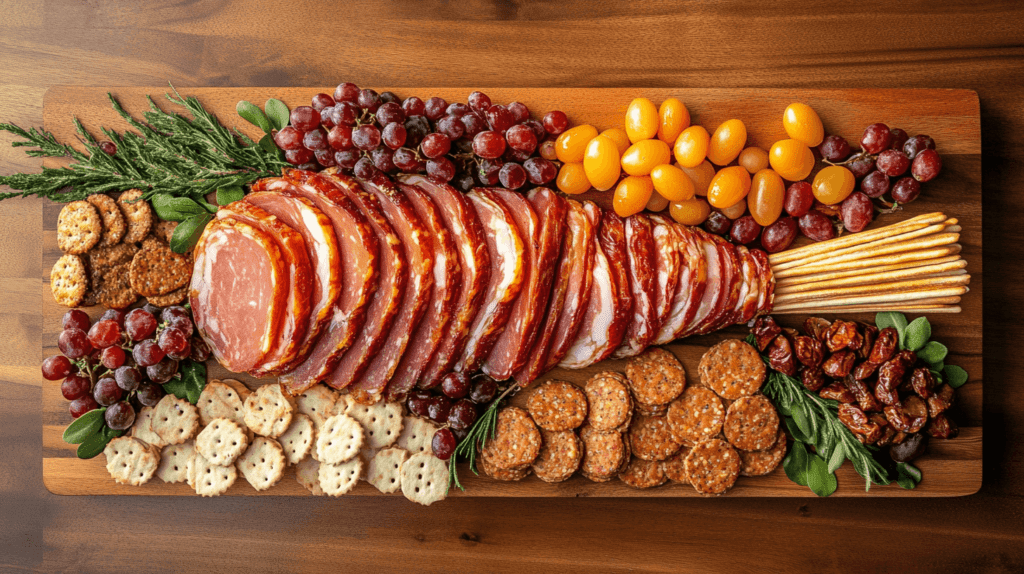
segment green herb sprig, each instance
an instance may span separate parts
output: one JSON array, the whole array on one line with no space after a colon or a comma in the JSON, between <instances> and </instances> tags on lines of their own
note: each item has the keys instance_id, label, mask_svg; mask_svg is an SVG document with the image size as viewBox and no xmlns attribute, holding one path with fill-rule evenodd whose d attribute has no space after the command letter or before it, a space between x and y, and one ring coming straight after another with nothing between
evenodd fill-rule
<instances>
[{"instance_id":1,"label":"green herb sprig","mask_svg":"<svg viewBox=\"0 0 1024 574\"><path fill-rule=\"evenodd\" d=\"M954 365L946 365L944 361L948 354L948 348L941 343L931 340L932 331L930 323L926 317L919 317L908 323L906 318L902 313L894 312L876 314L876 326L880 329L891 327L897 329L899 349L914 351L919 358L926 363L940 385L945 383L956 389L965 384L969 379L968 373L961 367Z\"/></svg>"},{"instance_id":2,"label":"green herb sprig","mask_svg":"<svg viewBox=\"0 0 1024 574\"><path fill-rule=\"evenodd\" d=\"M461 490L465 491L458 478L457 464L460 456L469 461L472 473L479 475L475 465L477 450L485 447L487 440L494 437L499 406L509 395L520 388L517 384L513 384L492 402L483 414L473 424L465 438L460 441L449 460L449 479L448 490L453 484Z\"/></svg>"}]
</instances>

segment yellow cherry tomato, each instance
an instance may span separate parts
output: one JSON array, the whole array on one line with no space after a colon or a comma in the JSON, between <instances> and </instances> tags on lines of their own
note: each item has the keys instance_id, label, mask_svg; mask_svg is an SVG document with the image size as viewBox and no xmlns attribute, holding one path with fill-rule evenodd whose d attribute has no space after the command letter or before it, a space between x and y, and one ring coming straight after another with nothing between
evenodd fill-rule
<instances>
[{"instance_id":1,"label":"yellow cherry tomato","mask_svg":"<svg viewBox=\"0 0 1024 574\"><path fill-rule=\"evenodd\" d=\"M635 98L628 107L625 118L625 130L630 141L634 143L643 140L652 138L657 134L659 121L658 109L651 100L644 98Z\"/></svg>"},{"instance_id":2,"label":"yellow cherry tomato","mask_svg":"<svg viewBox=\"0 0 1024 574\"><path fill-rule=\"evenodd\" d=\"M810 147L814 147L820 145L825 137L822 122L816 112L808 105L801 103L794 103L785 108L783 119L783 126L788 136Z\"/></svg>"},{"instance_id":3,"label":"yellow cherry tomato","mask_svg":"<svg viewBox=\"0 0 1024 574\"><path fill-rule=\"evenodd\" d=\"M794 139L786 139L774 143L769 152L769 159L772 169L787 181L799 181L805 179L813 169L814 163L813 154L808 146Z\"/></svg>"},{"instance_id":4,"label":"yellow cherry tomato","mask_svg":"<svg viewBox=\"0 0 1024 574\"><path fill-rule=\"evenodd\" d=\"M724 166L736 159L744 147L747 139L747 132L744 123L736 118L726 121L717 128L711 138L707 154L707 158L716 165Z\"/></svg>"},{"instance_id":5,"label":"yellow cherry tomato","mask_svg":"<svg viewBox=\"0 0 1024 574\"><path fill-rule=\"evenodd\" d=\"M852 193L855 185L855 178L853 173L844 166L828 166L818 172L813 180L812 191L815 198L820 202L826 205L835 205L840 203Z\"/></svg>"},{"instance_id":6,"label":"yellow cherry tomato","mask_svg":"<svg viewBox=\"0 0 1024 574\"><path fill-rule=\"evenodd\" d=\"M738 163L753 175L760 171L769 167L769 163L768 152L759 147L754 146L743 149L738 158Z\"/></svg>"},{"instance_id":7,"label":"yellow cherry tomato","mask_svg":"<svg viewBox=\"0 0 1024 574\"><path fill-rule=\"evenodd\" d=\"M646 207L646 210L657 213L665 210L669 204L669 200L656 191L650 195L651 197Z\"/></svg>"},{"instance_id":8,"label":"yellow cherry tomato","mask_svg":"<svg viewBox=\"0 0 1024 574\"><path fill-rule=\"evenodd\" d=\"M669 98L662 103L659 109L659 118L660 120L657 133L657 138L672 146L680 133L690 125L690 116L688 111L684 104L677 98Z\"/></svg>"},{"instance_id":9,"label":"yellow cherry tomato","mask_svg":"<svg viewBox=\"0 0 1024 574\"><path fill-rule=\"evenodd\" d=\"M620 159L617 146L611 139L599 135L591 140L587 146L583 162L586 175L592 186L601 191L607 190L614 186L618 180L620 173Z\"/></svg>"},{"instance_id":10,"label":"yellow cherry tomato","mask_svg":"<svg viewBox=\"0 0 1024 574\"><path fill-rule=\"evenodd\" d=\"M702 224L707 218L711 211L711 207L705 199L700 197L696 197L689 200L671 203L669 207L671 217L677 222L681 224L694 226Z\"/></svg>"},{"instance_id":11,"label":"yellow cherry tomato","mask_svg":"<svg viewBox=\"0 0 1024 574\"><path fill-rule=\"evenodd\" d=\"M708 151L710 137L706 129L701 126L697 125L684 129L675 141L674 150L675 157L680 166L684 168L694 168L704 162Z\"/></svg>"},{"instance_id":12,"label":"yellow cherry tomato","mask_svg":"<svg viewBox=\"0 0 1024 574\"><path fill-rule=\"evenodd\" d=\"M556 179L557 186L562 192L572 195L583 193L590 189L591 185L587 177L583 163L567 163L563 164Z\"/></svg>"},{"instance_id":13,"label":"yellow cherry tomato","mask_svg":"<svg viewBox=\"0 0 1024 574\"><path fill-rule=\"evenodd\" d=\"M755 221L762 226L767 226L775 222L781 214L784 206L786 186L781 177L771 169L762 169L753 175L750 193L747 197L747 204L750 212Z\"/></svg>"},{"instance_id":14,"label":"yellow cherry tomato","mask_svg":"<svg viewBox=\"0 0 1024 574\"><path fill-rule=\"evenodd\" d=\"M615 189L613 200L614 211L621 217L627 217L640 212L646 207L654 190L651 178L646 176L630 176L623 179Z\"/></svg>"},{"instance_id":15,"label":"yellow cherry tomato","mask_svg":"<svg viewBox=\"0 0 1024 574\"><path fill-rule=\"evenodd\" d=\"M735 220L743 216L747 210L747 204L745 200L740 200L735 204L726 208L719 209L719 211L730 219Z\"/></svg>"},{"instance_id":16,"label":"yellow cherry tomato","mask_svg":"<svg viewBox=\"0 0 1024 574\"><path fill-rule=\"evenodd\" d=\"M627 150L631 143L625 131L621 128L610 128L600 133L599 135L604 136L612 140L616 144L620 157Z\"/></svg>"},{"instance_id":17,"label":"yellow cherry tomato","mask_svg":"<svg viewBox=\"0 0 1024 574\"><path fill-rule=\"evenodd\" d=\"M627 174L635 176L648 175L655 166L671 162L671 152L668 145L663 141L655 139L639 141L630 146L622 156L621 161L622 168Z\"/></svg>"},{"instance_id":18,"label":"yellow cherry tomato","mask_svg":"<svg viewBox=\"0 0 1024 574\"><path fill-rule=\"evenodd\" d=\"M581 125L569 129L558 136L555 143L555 147L557 159L564 163L578 163L583 161L586 148L589 142L598 135L596 128L590 125Z\"/></svg>"},{"instance_id":19,"label":"yellow cherry tomato","mask_svg":"<svg viewBox=\"0 0 1024 574\"><path fill-rule=\"evenodd\" d=\"M742 166L732 166L721 169L715 176L710 184L707 197L709 202L712 206L720 209L734 206L738 202L745 198L751 187L751 176Z\"/></svg>"},{"instance_id":20,"label":"yellow cherry tomato","mask_svg":"<svg viewBox=\"0 0 1024 574\"><path fill-rule=\"evenodd\" d=\"M663 164L655 167L650 174L655 190L661 195L671 201L683 201L692 198L695 194L694 184L687 174L677 167L669 164Z\"/></svg>"},{"instance_id":21,"label":"yellow cherry tomato","mask_svg":"<svg viewBox=\"0 0 1024 574\"><path fill-rule=\"evenodd\" d=\"M705 160L697 166L693 168L686 167L679 165L680 168L689 176L695 187L695 193L699 196L706 196L711 182L715 175L715 170L711 163Z\"/></svg>"}]
</instances>

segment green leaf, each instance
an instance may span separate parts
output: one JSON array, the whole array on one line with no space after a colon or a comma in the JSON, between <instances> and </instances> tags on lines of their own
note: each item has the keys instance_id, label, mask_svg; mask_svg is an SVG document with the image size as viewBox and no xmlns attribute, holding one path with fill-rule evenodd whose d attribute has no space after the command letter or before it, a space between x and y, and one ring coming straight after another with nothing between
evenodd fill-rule
<instances>
[{"instance_id":1,"label":"green leaf","mask_svg":"<svg viewBox=\"0 0 1024 574\"><path fill-rule=\"evenodd\" d=\"M783 461L783 468L788 478L793 482L802 486L808 486L807 474L808 454L804 444L800 442L795 442L790 452Z\"/></svg>"},{"instance_id":2,"label":"green leaf","mask_svg":"<svg viewBox=\"0 0 1024 574\"><path fill-rule=\"evenodd\" d=\"M271 132L271 124L266 114L255 105L248 101L242 100L237 103L236 108L237 114L250 123L257 126L266 133Z\"/></svg>"},{"instance_id":3,"label":"green leaf","mask_svg":"<svg viewBox=\"0 0 1024 574\"><path fill-rule=\"evenodd\" d=\"M286 104L280 100L276 99L268 99L265 105L266 114L269 119L271 124L274 129L281 130L289 124L290 112ZM268 132L271 130L264 130Z\"/></svg>"},{"instance_id":4,"label":"green leaf","mask_svg":"<svg viewBox=\"0 0 1024 574\"><path fill-rule=\"evenodd\" d=\"M946 365L943 370L946 381L952 388L956 389L964 385L969 379L968 373L961 367L954 365Z\"/></svg>"},{"instance_id":5,"label":"green leaf","mask_svg":"<svg viewBox=\"0 0 1024 574\"><path fill-rule=\"evenodd\" d=\"M905 335L903 339L904 343L904 348L915 352L923 348L931 336L931 328L930 323L926 317L918 317L907 326Z\"/></svg>"},{"instance_id":6,"label":"green leaf","mask_svg":"<svg viewBox=\"0 0 1024 574\"><path fill-rule=\"evenodd\" d=\"M795 421L793 417L784 417L784 422L787 428L788 433L795 441L803 443L811 443L810 437L806 436Z\"/></svg>"},{"instance_id":7,"label":"green leaf","mask_svg":"<svg viewBox=\"0 0 1024 574\"><path fill-rule=\"evenodd\" d=\"M797 407L792 409L792 418L800 430L802 436L808 439L805 442L812 444L817 444L817 442L812 424L804 405L798 405Z\"/></svg>"},{"instance_id":8,"label":"green leaf","mask_svg":"<svg viewBox=\"0 0 1024 574\"><path fill-rule=\"evenodd\" d=\"M86 440L80 444L77 450L77 456L81 459L91 459L102 453L105 447L113 437L109 436L105 432L101 432L91 436Z\"/></svg>"},{"instance_id":9,"label":"green leaf","mask_svg":"<svg viewBox=\"0 0 1024 574\"><path fill-rule=\"evenodd\" d=\"M185 383L179 372L179 374L166 383L162 385L166 393L173 395L178 398L187 400L187 396Z\"/></svg>"},{"instance_id":10,"label":"green leaf","mask_svg":"<svg viewBox=\"0 0 1024 574\"><path fill-rule=\"evenodd\" d=\"M216 193L216 200L219 206L224 206L239 200L243 199L245 194L244 189L240 186L229 186L231 187L219 188Z\"/></svg>"},{"instance_id":11,"label":"green leaf","mask_svg":"<svg viewBox=\"0 0 1024 574\"><path fill-rule=\"evenodd\" d=\"M923 476L920 470L908 463L901 463L903 462L897 464L897 483L901 488L908 489L913 489L921 481Z\"/></svg>"},{"instance_id":12,"label":"green leaf","mask_svg":"<svg viewBox=\"0 0 1024 574\"><path fill-rule=\"evenodd\" d=\"M807 486L820 497L826 497L834 493L838 485L837 480L834 474L828 470L828 465L821 457L816 454L812 454L808 456L806 477L807 479Z\"/></svg>"},{"instance_id":13,"label":"green leaf","mask_svg":"<svg viewBox=\"0 0 1024 574\"><path fill-rule=\"evenodd\" d=\"M269 153L279 153L277 146L274 140L272 135L268 133L259 140L258 145L263 149Z\"/></svg>"},{"instance_id":14,"label":"green leaf","mask_svg":"<svg viewBox=\"0 0 1024 574\"><path fill-rule=\"evenodd\" d=\"M936 341L930 341L923 347L917 351L917 356L922 360L931 365L940 364L948 354L948 350L946 346Z\"/></svg>"},{"instance_id":15,"label":"green leaf","mask_svg":"<svg viewBox=\"0 0 1024 574\"><path fill-rule=\"evenodd\" d=\"M100 432L105 425L104 415L106 408L104 407L89 411L76 419L66 428L63 434L63 439L66 443L73 444L80 444L94 435Z\"/></svg>"},{"instance_id":16,"label":"green leaf","mask_svg":"<svg viewBox=\"0 0 1024 574\"><path fill-rule=\"evenodd\" d=\"M184 390L187 400L193 404L197 403L200 395L206 385L207 379L206 365L202 362L187 360L182 363L180 369Z\"/></svg>"},{"instance_id":17,"label":"green leaf","mask_svg":"<svg viewBox=\"0 0 1024 574\"><path fill-rule=\"evenodd\" d=\"M190 217L199 214L203 214L207 211L194 200L184 197L175 197L165 194L157 194L152 197L151 203L158 217L164 220L181 222Z\"/></svg>"},{"instance_id":18,"label":"green leaf","mask_svg":"<svg viewBox=\"0 0 1024 574\"><path fill-rule=\"evenodd\" d=\"M175 228L170 241L170 248L176 253L185 253L194 246L206 225L213 219L212 215L205 212L188 218L183 221Z\"/></svg>"},{"instance_id":19,"label":"green leaf","mask_svg":"<svg viewBox=\"0 0 1024 574\"><path fill-rule=\"evenodd\" d=\"M901 347L904 338L904 334L908 323L905 316L901 313L897 312L883 312L876 314L876 325L880 330L888 327L892 327L896 329L898 334L898 340Z\"/></svg>"},{"instance_id":20,"label":"green leaf","mask_svg":"<svg viewBox=\"0 0 1024 574\"><path fill-rule=\"evenodd\" d=\"M832 454L828 461L827 469L829 473L833 473L840 468L846 459L845 450L842 444L838 444Z\"/></svg>"}]
</instances>

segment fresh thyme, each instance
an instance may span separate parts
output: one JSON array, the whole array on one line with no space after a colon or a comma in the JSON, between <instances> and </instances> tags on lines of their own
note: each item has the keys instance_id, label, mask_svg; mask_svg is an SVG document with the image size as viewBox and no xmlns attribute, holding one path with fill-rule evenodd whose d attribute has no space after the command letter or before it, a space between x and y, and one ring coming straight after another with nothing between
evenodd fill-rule
<instances>
[{"instance_id":1,"label":"fresh thyme","mask_svg":"<svg viewBox=\"0 0 1024 574\"><path fill-rule=\"evenodd\" d=\"M480 450L484 449L487 440L494 436L499 406L508 395L519 388L517 384L512 384L499 396L495 399L487 409L476 421L471 427L467 435L459 443L449 460L449 490L453 484L461 490L465 490L459 481L457 468L458 458L461 456L469 462L470 468L474 474L478 474L475 464L478 444Z\"/></svg>"}]
</instances>

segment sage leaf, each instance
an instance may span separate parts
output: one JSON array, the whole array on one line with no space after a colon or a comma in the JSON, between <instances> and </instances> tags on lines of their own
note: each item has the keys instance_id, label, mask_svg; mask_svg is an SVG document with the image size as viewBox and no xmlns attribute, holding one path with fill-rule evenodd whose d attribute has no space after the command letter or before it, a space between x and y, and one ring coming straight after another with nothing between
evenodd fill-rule
<instances>
[{"instance_id":1,"label":"sage leaf","mask_svg":"<svg viewBox=\"0 0 1024 574\"><path fill-rule=\"evenodd\" d=\"M266 114L274 130L281 130L289 124L290 113L288 106L280 100L276 99L268 99L265 105ZM269 128L266 132L270 132Z\"/></svg>"},{"instance_id":2,"label":"sage leaf","mask_svg":"<svg viewBox=\"0 0 1024 574\"><path fill-rule=\"evenodd\" d=\"M956 389L964 385L969 379L968 373L961 367L954 365L946 365L943 370L946 381L952 388Z\"/></svg>"},{"instance_id":3,"label":"sage leaf","mask_svg":"<svg viewBox=\"0 0 1024 574\"><path fill-rule=\"evenodd\" d=\"M908 489L913 489L921 481L922 477L921 471L909 463L901 463L903 462L897 464L897 483L901 488Z\"/></svg>"},{"instance_id":4,"label":"sage leaf","mask_svg":"<svg viewBox=\"0 0 1024 574\"><path fill-rule=\"evenodd\" d=\"M206 211L200 204L193 200L186 197L176 197L165 194L156 194L151 200L151 204L158 217L164 220L180 222L192 216L205 213Z\"/></svg>"},{"instance_id":5,"label":"sage leaf","mask_svg":"<svg viewBox=\"0 0 1024 574\"><path fill-rule=\"evenodd\" d=\"M277 146L274 140L272 135L268 133L259 140L258 145L264 150L269 153L279 153Z\"/></svg>"},{"instance_id":6,"label":"sage leaf","mask_svg":"<svg viewBox=\"0 0 1024 574\"><path fill-rule=\"evenodd\" d=\"M930 365L940 364L948 354L948 350L946 346L936 341L930 341L923 347L917 351L917 356Z\"/></svg>"},{"instance_id":7,"label":"sage leaf","mask_svg":"<svg viewBox=\"0 0 1024 574\"><path fill-rule=\"evenodd\" d=\"M926 317L918 317L907 326L904 341L904 348L915 352L923 348L931 337L931 328L930 323Z\"/></svg>"},{"instance_id":8,"label":"sage leaf","mask_svg":"<svg viewBox=\"0 0 1024 574\"><path fill-rule=\"evenodd\" d=\"M884 312L876 314L875 324L880 330L888 327L892 327L896 329L898 334L898 341L901 347L904 339L904 334L908 324L906 318L902 313L896 312Z\"/></svg>"},{"instance_id":9,"label":"sage leaf","mask_svg":"<svg viewBox=\"0 0 1024 574\"><path fill-rule=\"evenodd\" d=\"M243 199L245 194L244 189L240 186L231 186L229 187L219 188L216 193L216 200L219 206L224 206L239 200Z\"/></svg>"},{"instance_id":10,"label":"sage leaf","mask_svg":"<svg viewBox=\"0 0 1024 574\"><path fill-rule=\"evenodd\" d=\"M799 428L803 437L810 439L802 442L807 442L816 445L814 429L807 413L803 405L802 405L792 410L793 413L792 417Z\"/></svg>"},{"instance_id":11,"label":"sage leaf","mask_svg":"<svg viewBox=\"0 0 1024 574\"><path fill-rule=\"evenodd\" d=\"M178 398L187 400L186 387L183 379L180 374L161 386L169 394L173 395Z\"/></svg>"},{"instance_id":12,"label":"sage leaf","mask_svg":"<svg viewBox=\"0 0 1024 574\"><path fill-rule=\"evenodd\" d=\"M803 443L799 442L795 442L790 452L783 461L783 468L788 478L793 482L802 486L808 486L807 473L808 454Z\"/></svg>"},{"instance_id":13,"label":"sage leaf","mask_svg":"<svg viewBox=\"0 0 1024 574\"><path fill-rule=\"evenodd\" d=\"M185 397L191 404L196 404L203 389L205 388L207 380L207 374L205 364L202 362L188 360L183 362L180 369L182 377L181 378L184 388Z\"/></svg>"},{"instance_id":14,"label":"sage leaf","mask_svg":"<svg viewBox=\"0 0 1024 574\"><path fill-rule=\"evenodd\" d=\"M795 441L803 443L809 443L810 441L809 437L805 436L800 428L793 418L794 417L784 417L784 422L787 428L788 433Z\"/></svg>"},{"instance_id":15,"label":"sage leaf","mask_svg":"<svg viewBox=\"0 0 1024 574\"><path fill-rule=\"evenodd\" d=\"M105 425L104 415L106 408L104 407L89 411L76 419L65 429L62 437L65 442L69 444L80 444L94 435L100 432Z\"/></svg>"},{"instance_id":16,"label":"sage leaf","mask_svg":"<svg viewBox=\"0 0 1024 574\"><path fill-rule=\"evenodd\" d=\"M266 114L255 105L248 101L242 100L237 103L236 108L238 115L250 123L257 126L266 133L271 132L271 124Z\"/></svg>"},{"instance_id":17,"label":"sage leaf","mask_svg":"<svg viewBox=\"0 0 1024 574\"><path fill-rule=\"evenodd\" d=\"M833 473L840 468L846 459L844 447L840 443L832 453L828 461L827 469L829 473Z\"/></svg>"},{"instance_id":18,"label":"sage leaf","mask_svg":"<svg viewBox=\"0 0 1024 574\"><path fill-rule=\"evenodd\" d=\"M91 436L79 445L76 453L78 458L83 459L91 459L102 453L105 447L112 438L105 433L100 432Z\"/></svg>"},{"instance_id":19,"label":"sage leaf","mask_svg":"<svg viewBox=\"0 0 1024 574\"><path fill-rule=\"evenodd\" d=\"M807 468L806 472L807 486L820 497L826 497L834 493L838 485L837 480L834 474L828 470L828 465L821 457L816 454L809 454L807 461Z\"/></svg>"},{"instance_id":20,"label":"sage leaf","mask_svg":"<svg viewBox=\"0 0 1024 574\"><path fill-rule=\"evenodd\" d=\"M170 242L170 247L173 252L181 254L185 253L191 249L196 243L203 230L213 217L211 214L205 212L190 217L181 222L174 230Z\"/></svg>"}]
</instances>

